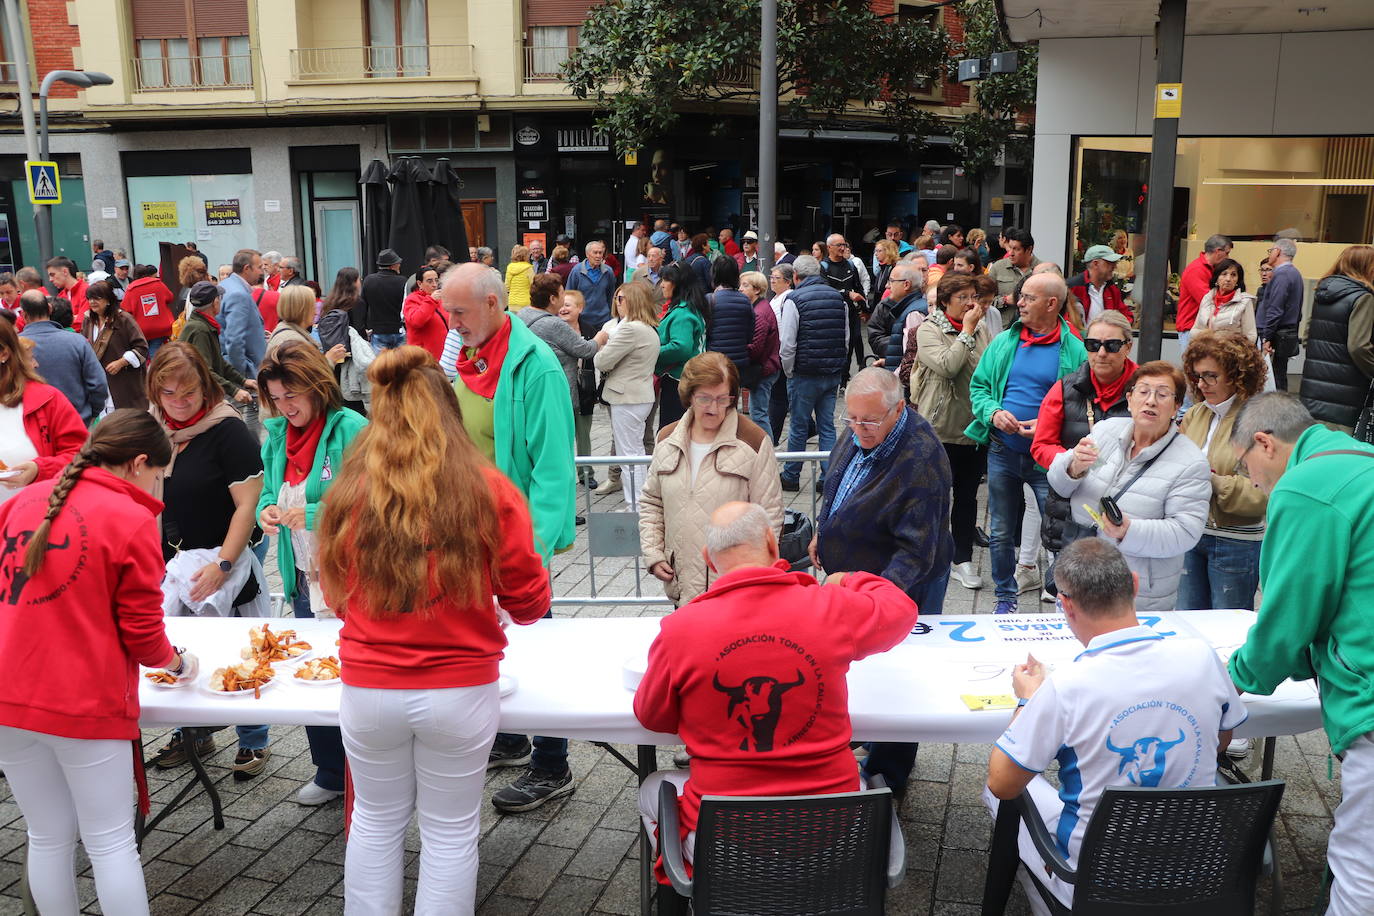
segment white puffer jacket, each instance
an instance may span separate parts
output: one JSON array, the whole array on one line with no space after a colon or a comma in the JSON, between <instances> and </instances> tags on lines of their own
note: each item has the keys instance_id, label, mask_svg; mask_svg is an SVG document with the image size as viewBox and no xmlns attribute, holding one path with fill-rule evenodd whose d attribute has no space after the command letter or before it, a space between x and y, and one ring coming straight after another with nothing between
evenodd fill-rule
<instances>
[{"instance_id":1,"label":"white puffer jacket","mask_svg":"<svg viewBox=\"0 0 1374 916\"><path fill-rule=\"evenodd\" d=\"M1145 611L1174 610L1185 554L1198 543L1205 527L1211 493L1211 474L1207 459L1193 442L1172 428L1164 437L1131 459L1133 419L1126 417L1100 421L1090 433L1099 450L1100 460L1079 480L1068 476L1072 450L1056 456L1048 471L1048 481L1054 490L1071 501L1074 521L1091 530L1096 524L1084 508L1085 504L1100 512L1100 499L1107 494L1115 495L1145 463L1160 455L1116 502L1131 524L1119 546L1131 569L1140 576L1137 609Z\"/></svg>"}]
</instances>

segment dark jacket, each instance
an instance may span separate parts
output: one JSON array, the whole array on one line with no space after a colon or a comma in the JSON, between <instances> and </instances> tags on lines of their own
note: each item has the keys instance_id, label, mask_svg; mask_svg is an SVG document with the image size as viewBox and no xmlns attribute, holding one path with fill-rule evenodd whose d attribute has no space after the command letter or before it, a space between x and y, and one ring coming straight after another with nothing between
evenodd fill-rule
<instances>
[{"instance_id":1,"label":"dark jacket","mask_svg":"<svg viewBox=\"0 0 1374 916\"><path fill-rule=\"evenodd\" d=\"M928 306L922 294L916 291L900 300L886 299L879 302L869 318L867 325L867 332L870 346L874 355L884 358L884 367L894 369L900 364L902 352L900 331L904 324L906 315L913 306L923 313L927 311ZM891 338L894 330L898 332L897 349L892 353Z\"/></svg>"},{"instance_id":2,"label":"dark jacket","mask_svg":"<svg viewBox=\"0 0 1374 916\"><path fill-rule=\"evenodd\" d=\"M769 298L765 295L754 304L754 334L749 348L750 360L760 368L761 378L765 378L778 372L781 368L779 326Z\"/></svg>"},{"instance_id":3,"label":"dark jacket","mask_svg":"<svg viewBox=\"0 0 1374 916\"><path fill-rule=\"evenodd\" d=\"M406 296L405 292L406 278L396 271L387 269L374 272L363 280L361 295L364 308L359 319L370 332L382 334L395 334L403 332L402 308Z\"/></svg>"},{"instance_id":4,"label":"dark jacket","mask_svg":"<svg viewBox=\"0 0 1374 916\"><path fill-rule=\"evenodd\" d=\"M80 334L62 328L50 320L28 322L20 336L34 341L33 355L46 382L63 393L72 404L84 422L89 423L104 408L108 392L107 377L91 346ZM216 341L216 354L220 350Z\"/></svg>"},{"instance_id":5,"label":"dark jacket","mask_svg":"<svg viewBox=\"0 0 1374 916\"><path fill-rule=\"evenodd\" d=\"M233 366L229 365L221 350L219 334L199 310L193 310L185 324L178 339L189 344L198 351L205 360L215 381L230 398L244 387L244 376Z\"/></svg>"},{"instance_id":6,"label":"dark jacket","mask_svg":"<svg viewBox=\"0 0 1374 916\"><path fill-rule=\"evenodd\" d=\"M869 312L875 311L884 300L886 289L894 264L879 264L873 278L870 289L869 302Z\"/></svg>"},{"instance_id":7,"label":"dark jacket","mask_svg":"<svg viewBox=\"0 0 1374 916\"><path fill-rule=\"evenodd\" d=\"M617 284L615 273L609 264L603 262L597 279L593 280L588 272L589 264L584 260L578 262L571 270L565 282L566 289L581 292L586 303L580 320L585 334L589 329L594 335L611 317L611 299Z\"/></svg>"},{"instance_id":8,"label":"dark jacket","mask_svg":"<svg viewBox=\"0 0 1374 916\"><path fill-rule=\"evenodd\" d=\"M1300 322L1304 291L1304 282L1301 273L1290 261L1276 267L1267 288L1262 307L1257 307L1256 321L1259 337L1263 340L1272 341L1280 330L1295 329Z\"/></svg>"},{"instance_id":9,"label":"dark jacket","mask_svg":"<svg viewBox=\"0 0 1374 916\"><path fill-rule=\"evenodd\" d=\"M850 296L851 292L863 293L862 282L854 265L847 260L833 261L827 259L821 261L821 277L829 286L840 293L848 308L852 309L857 314L859 309Z\"/></svg>"},{"instance_id":10,"label":"dark jacket","mask_svg":"<svg viewBox=\"0 0 1374 916\"><path fill-rule=\"evenodd\" d=\"M1355 312L1374 308L1374 291L1350 277L1335 274L1322 280L1315 291L1307 335L1307 350L1301 386L1301 401L1315 419L1351 428L1355 426L1370 389L1371 379L1352 357L1352 348L1362 344L1369 349L1369 340L1352 342L1350 332Z\"/></svg>"},{"instance_id":11,"label":"dark jacket","mask_svg":"<svg viewBox=\"0 0 1374 916\"><path fill-rule=\"evenodd\" d=\"M1088 409L1096 394L1087 362L1058 382L1063 391L1063 420L1059 444L1066 449L1073 449L1082 438L1090 433ZM1059 495L1053 488L1049 488L1042 524L1042 536L1046 549L1057 552L1071 542L1092 533L1086 530L1076 531L1070 500ZM1103 412L1100 405L1094 405L1094 424L1104 419L1130 416L1124 390L1122 397Z\"/></svg>"},{"instance_id":12,"label":"dark jacket","mask_svg":"<svg viewBox=\"0 0 1374 916\"><path fill-rule=\"evenodd\" d=\"M680 262L690 267L695 271L702 290L706 291L712 289L711 274L711 259L700 252L693 251Z\"/></svg>"},{"instance_id":13,"label":"dark jacket","mask_svg":"<svg viewBox=\"0 0 1374 916\"><path fill-rule=\"evenodd\" d=\"M920 591L931 579L946 573L954 550L949 525L952 479L948 456L930 424L912 408L906 405L906 422L901 434L903 438L884 467L874 467L863 482L832 515L830 508L848 467L860 452L851 433L841 436L832 450L818 526L818 554L826 570L866 571L885 577L909 594Z\"/></svg>"},{"instance_id":14,"label":"dark jacket","mask_svg":"<svg viewBox=\"0 0 1374 916\"><path fill-rule=\"evenodd\" d=\"M711 301L711 320L708 325L706 348L710 351L720 352L732 360L742 375L749 361L749 347L753 339L755 319L753 307L745 294L737 290L718 289L708 297Z\"/></svg>"},{"instance_id":15,"label":"dark jacket","mask_svg":"<svg viewBox=\"0 0 1374 916\"><path fill-rule=\"evenodd\" d=\"M796 353L793 369L793 376L819 376L840 375L847 363L846 331L848 318L848 309L841 294L829 286L821 276L804 278L792 293L790 298L798 313Z\"/></svg>"},{"instance_id":16,"label":"dark jacket","mask_svg":"<svg viewBox=\"0 0 1374 916\"><path fill-rule=\"evenodd\" d=\"M106 366L121 359L128 351L140 362L138 366L129 365L113 376L107 373L107 383L111 399L116 408L146 409L148 405L145 382L148 359L148 343L131 314L122 309L114 313L112 322L103 322L91 311L83 325L82 333L91 345L100 364Z\"/></svg>"},{"instance_id":17,"label":"dark jacket","mask_svg":"<svg viewBox=\"0 0 1374 916\"><path fill-rule=\"evenodd\" d=\"M1119 287L1109 280L1103 287L1103 304L1105 310L1114 310L1122 313L1128 321L1133 319L1133 312L1125 302ZM1087 274L1085 270L1068 282L1068 289L1078 300L1082 308L1084 320L1088 319L1091 306L1091 301L1088 286Z\"/></svg>"}]
</instances>

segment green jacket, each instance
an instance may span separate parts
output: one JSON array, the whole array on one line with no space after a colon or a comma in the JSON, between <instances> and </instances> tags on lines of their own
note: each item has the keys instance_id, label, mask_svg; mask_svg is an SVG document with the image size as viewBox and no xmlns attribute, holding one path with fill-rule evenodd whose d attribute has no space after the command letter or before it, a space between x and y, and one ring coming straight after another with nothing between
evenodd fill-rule
<instances>
[{"instance_id":1,"label":"green jacket","mask_svg":"<svg viewBox=\"0 0 1374 916\"><path fill-rule=\"evenodd\" d=\"M503 361L493 403L493 418L496 466L526 495L533 523L534 546L548 566L554 554L571 546L575 536L576 486L574 424L567 378L554 352L521 321L507 313L512 327L508 351ZM455 387L462 384L461 379L455 379Z\"/></svg>"},{"instance_id":2,"label":"green jacket","mask_svg":"<svg viewBox=\"0 0 1374 916\"><path fill-rule=\"evenodd\" d=\"M365 417L348 408L341 408L330 413L327 417L320 445L315 454L314 464L306 481L305 491L306 497L305 517L307 530L315 530L320 505L330 484L341 468L347 448L368 423ZM284 417L273 417L262 422L268 436L262 447L264 482L257 510L259 515L267 506L276 504L284 480L287 421ZM294 549L288 532L284 528L277 537L278 565L286 597L289 601L297 595Z\"/></svg>"},{"instance_id":3,"label":"green jacket","mask_svg":"<svg viewBox=\"0 0 1374 916\"><path fill-rule=\"evenodd\" d=\"M1342 753L1356 738L1374 729L1374 564L1368 560L1374 553L1374 458L1344 455L1310 457L1318 452L1350 449L1374 452L1370 447L1345 434L1316 425L1299 436L1285 470L1268 500L1267 526L1259 563L1263 605L1244 645L1232 655L1228 667L1238 689L1258 695L1269 695L1284 679L1318 679L1324 724L1333 752Z\"/></svg>"},{"instance_id":4,"label":"green jacket","mask_svg":"<svg viewBox=\"0 0 1374 916\"><path fill-rule=\"evenodd\" d=\"M214 381L220 386L227 396L232 397L244 386L244 378L241 373L227 362L223 355L219 332L218 334L198 309L194 311L185 323L178 339L189 344L200 353L207 363Z\"/></svg>"},{"instance_id":5,"label":"green jacket","mask_svg":"<svg viewBox=\"0 0 1374 916\"><path fill-rule=\"evenodd\" d=\"M685 362L705 351L706 324L697 312L684 301L672 306L657 326L661 345L655 371L660 374L666 372L675 379L680 378Z\"/></svg>"},{"instance_id":6,"label":"green jacket","mask_svg":"<svg viewBox=\"0 0 1374 916\"><path fill-rule=\"evenodd\" d=\"M966 436L981 445L986 445L994 428L991 421L993 414L1002 407L1002 401L1013 360L1020 338L1022 322L1018 319L988 344L970 381L970 397L973 419L964 431ZM1075 370L1087 360L1087 352L1081 340L1074 334L1066 321L1060 318L1061 343L1059 368L1057 378L1061 379Z\"/></svg>"}]
</instances>

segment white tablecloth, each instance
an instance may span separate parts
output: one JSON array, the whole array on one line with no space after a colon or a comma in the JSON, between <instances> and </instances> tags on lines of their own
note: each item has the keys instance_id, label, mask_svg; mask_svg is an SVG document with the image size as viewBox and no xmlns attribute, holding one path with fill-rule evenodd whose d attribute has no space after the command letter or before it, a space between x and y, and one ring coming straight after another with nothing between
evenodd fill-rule
<instances>
[{"instance_id":1,"label":"white tablecloth","mask_svg":"<svg viewBox=\"0 0 1374 916\"><path fill-rule=\"evenodd\" d=\"M1059 614L928 617L894 650L856 663L849 674L851 718L856 739L986 743L995 740L1010 719L1010 710L971 712L959 696L1011 693L1010 668L1031 653L1050 665L1069 664L1082 649ZM630 744L676 744L678 739L644 730L633 717L632 692L623 685L623 669L639 667L658 629L658 618L544 619L531 626L508 628L510 644L500 670L518 679L515 692L502 700L501 730ZM212 696L199 685L171 691L142 683L142 725L337 724L340 686L316 687L294 682L290 668L283 667L277 682L258 698ZM1300 733L1321 727L1318 697L1312 682L1284 683L1273 697L1245 697L1250 716L1236 734L1251 737ZM176 618L167 620L168 638L196 653L201 662L201 683L213 668L234 662L255 620ZM1224 659L1242 643L1255 615L1242 611L1218 610L1141 615L1142 622L1164 632L1209 639ZM323 654L335 654L339 620L274 620L274 629L293 628Z\"/></svg>"}]
</instances>

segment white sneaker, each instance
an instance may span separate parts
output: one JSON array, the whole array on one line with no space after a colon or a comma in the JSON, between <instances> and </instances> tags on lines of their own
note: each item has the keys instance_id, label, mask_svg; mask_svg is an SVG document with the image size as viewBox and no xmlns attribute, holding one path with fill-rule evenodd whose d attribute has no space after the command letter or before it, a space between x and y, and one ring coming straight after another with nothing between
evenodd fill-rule
<instances>
[{"instance_id":1,"label":"white sneaker","mask_svg":"<svg viewBox=\"0 0 1374 916\"><path fill-rule=\"evenodd\" d=\"M1027 566L1018 564L1014 576L1017 586L1018 594L1036 590L1041 588L1042 582L1038 566Z\"/></svg>"},{"instance_id":2,"label":"white sneaker","mask_svg":"<svg viewBox=\"0 0 1374 916\"><path fill-rule=\"evenodd\" d=\"M321 805L340 797L345 793L339 791L328 790L320 786L312 779L303 786L294 797L294 801L300 805L313 807Z\"/></svg>"},{"instance_id":3,"label":"white sneaker","mask_svg":"<svg viewBox=\"0 0 1374 916\"><path fill-rule=\"evenodd\" d=\"M1042 588L1041 593L1041 602L1048 604L1055 604L1057 599L1055 595L1053 595L1046 590Z\"/></svg>"},{"instance_id":4,"label":"white sneaker","mask_svg":"<svg viewBox=\"0 0 1374 916\"><path fill-rule=\"evenodd\" d=\"M951 576L965 588L974 590L984 587L984 580L976 573L972 562L965 562L951 565Z\"/></svg>"},{"instance_id":5,"label":"white sneaker","mask_svg":"<svg viewBox=\"0 0 1374 916\"><path fill-rule=\"evenodd\" d=\"M603 496L622 489L620 480L608 475L607 479L601 482L593 491L594 494Z\"/></svg>"},{"instance_id":6,"label":"white sneaker","mask_svg":"<svg viewBox=\"0 0 1374 916\"><path fill-rule=\"evenodd\" d=\"M1251 739L1245 738L1236 738L1229 743L1226 749L1226 755L1232 759L1239 760L1245 759L1250 753L1252 745Z\"/></svg>"}]
</instances>

